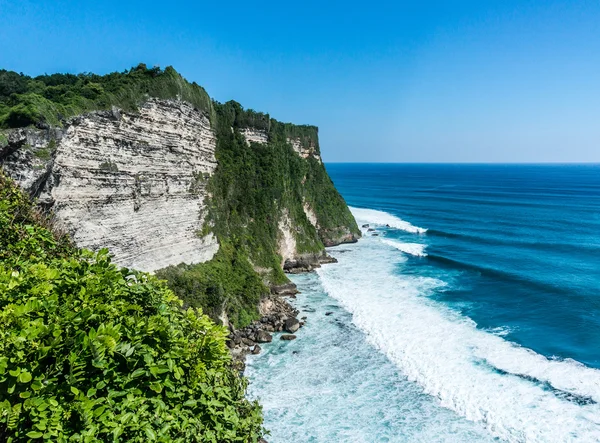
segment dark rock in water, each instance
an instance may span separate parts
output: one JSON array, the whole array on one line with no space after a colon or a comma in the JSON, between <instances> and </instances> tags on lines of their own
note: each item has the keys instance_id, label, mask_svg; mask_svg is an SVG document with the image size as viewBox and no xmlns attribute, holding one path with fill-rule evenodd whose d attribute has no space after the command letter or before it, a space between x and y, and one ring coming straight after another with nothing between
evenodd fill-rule
<instances>
[{"instance_id":1,"label":"dark rock in water","mask_svg":"<svg viewBox=\"0 0 600 443\"><path fill-rule=\"evenodd\" d=\"M259 354L261 351L261 347L259 345L255 345L253 349L252 350L252 354L255 355Z\"/></svg>"},{"instance_id":2,"label":"dark rock in water","mask_svg":"<svg viewBox=\"0 0 600 443\"><path fill-rule=\"evenodd\" d=\"M324 246L328 247L335 246L346 243L356 243L361 235L360 231L356 232L352 232L348 227L338 227L331 229L320 229L319 233L322 239Z\"/></svg>"},{"instance_id":3,"label":"dark rock in water","mask_svg":"<svg viewBox=\"0 0 600 443\"><path fill-rule=\"evenodd\" d=\"M384 225L388 228L392 227L388 224Z\"/></svg>"},{"instance_id":4,"label":"dark rock in water","mask_svg":"<svg viewBox=\"0 0 600 443\"><path fill-rule=\"evenodd\" d=\"M327 254L319 258L319 263L322 264L337 263L338 261L337 259Z\"/></svg>"},{"instance_id":5,"label":"dark rock in water","mask_svg":"<svg viewBox=\"0 0 600 443\"><path fill-rule=\"evenodd\" d=\"M246 337L242 338L242 343L243 343L248 346L254 346L255 344L255 342L249 338L244 338Z\"/></svg>"},{"instance_id":6,"label":"dark rock in water","mask_svg":"<svg viewBox=\"0 0 600 443\"><path fill-rule=\"evenodd\" d=\"M376 230L374 228L370 228L366 231L368 232L372 232Z\"/></svg>"},{"instance_id":7,"label":"dark rock in water","mask_svg":"<svg viewBox=\"0 0 600 443\"><path fill-rule=\"evenodd\" d=\"M326 311L325 315L328 316L332 315L334 313L331 311L327 312Z\"/></svg>"},{"instance_id":8,"label":"dark rock in water","mask_svg":"<svg viewBox=\"0 0 600 443\"><path fill-rule=\"evenodd\" d=\"M307 308L303 309L304 312L313 313L317 311L313 308Z\"/></svg>"},{"instance_id":9,"label":"dark rock in water","mask_svg":"<svg viewBox=\"0 0 600 443\"><path fill-rule=\"evenodd\" d=\"M286 332L293 333L297 331L300 327L300 325L299 321L295 318L288 318L285 322L285 327L284 327Z\"/></svg>"},{"instance_id":10,"label":"dark rock in water","mask_svg":"<svg viewBox=\"0 0 600 443\"><path fill-rule=\"evenodd\" d=\"M370 225L368 224L364 224L363 223L362 228L369 228Z\"/></svg>"},{"instance_id":11,"label":"dark rock in water","mask_svg":"<svg viewBox=\"0 0 600 443\"><path fill-rule=\"evenodd\" d=\"M292 296L298 293L299 293L295 284L290 282L285 284L279 285L275 285L271 286L271 293L275 295L281 295Z\"/></svg>"},{"instance_id":12,"label":"dark rock in water","mask_svg":"<svg viewBox=\"0 0 600 443\"><path fill-rule=\"evenodd\" d=\"M289 334L285 334L280 337L281 341L282 340L288 341L296 339L296 336L294 335Z\"/></svg>"},{"instance_id":13,"label":"dark rock in water","mask_svg":"<svg viewBox=\"0 0 600 443\"><path fill-rule=\"evenodd\" d=\"M306 320L307 318L307 316L304 316L300 319L302 320Z\"/></svg>"},{"instance_id":14,"label":"dark rock in water","mask_svg":"<svg viewBox=\"0 0 600 443\"><path fill-rule=\"evenodd\" d=\"M272 341L272 335L266 332L261 330L255 335L257 335L256 340L259 343L267 343Z\"/></svg>"},{"instance_id":15,"label":"dark rock in water","mask_svg":"<svg viewBox=\"0 0 600 443\"><path fill-rule=\"evenodd\" d=\"M286 259L283 266L284 272L295 274L309 272L316 268L320 267L319 259L321 258L321 254L304 254L297 257L290 259Z\"/></svg>"},{"instance_id":16,"label":"dark rock in water","mask_svg":"<svg viewBox=\"0 0 600 443\"><path fill-rule=\"evenodd\" d=\"M292 355L293 353L294 355L299 353L299 351L292 351Z\"/></svg>"},{"instance_id":17,"label":"dark rock in water","mask_svg":"<svg viewBox=\"0 0 600 443\"><path fill-rule=\"evenodd\" d=\"M379 234L377 233L373 233L372 236L379 236Z\"/></svg>"}]
</instances>

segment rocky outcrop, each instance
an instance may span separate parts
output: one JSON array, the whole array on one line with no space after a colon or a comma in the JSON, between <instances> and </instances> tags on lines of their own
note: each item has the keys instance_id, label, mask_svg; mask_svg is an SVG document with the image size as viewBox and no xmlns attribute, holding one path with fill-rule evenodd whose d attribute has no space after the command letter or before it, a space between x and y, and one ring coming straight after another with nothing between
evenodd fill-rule
<instances>
[{"instance_id":1,"label":"rocky outcrop","mask_svg":"<svg viewBox=\"0 0 600 443\"><path fill-rule=\"evenodd\" d=\"M335 246L346 243L356 243L358 240L360 238L347 227L339 227L341 228L326 230L328 229L324 229L318 230L324 245L327 247Z\"/></svg>"},{"instance_id":2,"label":"rocky outcrop","mask_svg":"<svg viewBox=\"0 0 600 443\"><path fill-rule=\"evenodd\" d=\"M311 140L307 145L303 144L302 140L299 138L287 138L288 143L291 145L295 152L296 152L303 158L313 157L321 163L321 158L317 151L314 141Z\"/></svg>"},{"instance_id":3,"label":"rocky outcrop","mask_svg":"<svg viewBox=\"0 0 600 443\"><path fill-rule=\"evenodd\" d=\"M292 274L296 274L308 272L320 267L323 264L334 263L338 261L335 258L330 256L324 251L320 253L301 254L284 262L283 268L285 272Z\"/></svg>"},{"instance_id":4,"label":"rocky outcrop","mask_svg":"<svg viewBox=\"0 0 600 443\"><path fill-rule=\"evenodd\" d=\"M299 293L295 284L290 282L285 284L279 285L275 285L271 286L271 293L274 295L280 295L293 296Z\"/></svg>"},{"instance_id":5,"label":"rocky outcrop","mask_svg":"<svg viewBox=\"0 0 600 443\"><path fill-rule=\"evenodd\" d=\"M52 207L58 221L71 235L78 246L93 249L108 248L119 265L149 271L184 262L193 263L210 260L219 247L212 234L200 238L198 234L202 227L206 181L216 167L215 151L216 141L208 117L185 102L150 99L135 114L117 110L92 113L72 119L61 129L46 130L20 129L9 132L8 143L0 153L0 161L4 170L47 207Z\"/></svg>"},{"instance_id":6,"label":"rocky outcrop","mask_svg":"<svg viewBox=\"0 0 600 443\"><path fill-rule=\"evenodd\" d=\"M246 140L249 147L251 143L268 144L268 135L266 131L254 128L243 128L239 130Z\"/></svg>"},{"instance_id":7,"label":"rocky outcrop","mask_svg":"<svg viewBox=\"0 0 600 443\"><path fill-rule=\"evenodd\" d=\"M248 354L257 354L261 352L261 348L259 344L270 343L273 339L273 333L281 332L294 333L298 331L305 323L297 320L298 311L287 302L284 297L277 295L272 295L262 299L259 308L261 319L242 329L236 330L231 327L229 337L227 343L230 349L234 362L234 366L243 373L245 366L245 359ZM284 340L292 340L296 338L296 335L283 334L280 338Z\"/></svg>"}]
</instances>

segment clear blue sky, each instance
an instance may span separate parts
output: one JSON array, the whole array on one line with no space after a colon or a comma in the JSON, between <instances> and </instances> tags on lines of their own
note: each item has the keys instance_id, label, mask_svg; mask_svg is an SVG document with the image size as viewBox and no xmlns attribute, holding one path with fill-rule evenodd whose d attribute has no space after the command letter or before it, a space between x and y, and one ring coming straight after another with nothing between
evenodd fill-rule
<instances>
[{"instance_id":1,"label":"clear blue sky","mask_svg":"<svg viewBox=\"0 0 600 443\"><path fill-rule=\"evenodd\" d=\"M600 161L600 1L518 1L510 0L359 2L214 1L64 1L0 0L0 67L30 74L88 71L102 73L125 69L142 62L163 67L171 64L187 78L203 85L219 102L234 99L246 107L267 112L279 120L319 125L323 157L326 161L487 162Z\"/></svg>"}]
</instances>

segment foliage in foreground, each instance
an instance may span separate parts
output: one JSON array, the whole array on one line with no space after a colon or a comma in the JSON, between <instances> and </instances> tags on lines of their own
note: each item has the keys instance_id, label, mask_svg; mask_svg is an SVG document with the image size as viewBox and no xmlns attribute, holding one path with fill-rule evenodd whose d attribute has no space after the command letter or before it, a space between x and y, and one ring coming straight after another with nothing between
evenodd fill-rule
<instances>
[{"instance_id":1,"label":"foliage in foreground","mask_svg":"<svg viewBox=\"0 0 600 443\"><path fill-rule=\"evenodd\" d=\"M31 208L31 204L0 171L0 441L120 441L243 442L256 441L262 432L260 407L244 398L246 383L229 368L229 354L225 345L226 329L216 325L198 309L180 310L180 300L153 276L115 267L104 250L96 254L74 249L64 237L57 239Z\"/></svg>"}]
</instances>

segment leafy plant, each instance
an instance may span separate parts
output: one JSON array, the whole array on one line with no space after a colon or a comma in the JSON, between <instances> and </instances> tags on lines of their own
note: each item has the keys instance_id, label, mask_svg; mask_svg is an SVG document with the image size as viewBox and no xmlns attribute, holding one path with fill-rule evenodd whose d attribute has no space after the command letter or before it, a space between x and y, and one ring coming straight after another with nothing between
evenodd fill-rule
<instances>
[{"instance_id":1,"label":"leafy plant","mask_svg":"<svg viewBox=\"0 0 600 443\"><path fill-rule=\"evenodd\" d=\"M64 442L71 441L256 442L262 433L260 406L244 398L246 382L229 367L230 357L225 345L226 329L216 325L198 309L181 310L181 301L154 276L113 266L106 249L96 254L74 248L67 237L53 234L51 221L35 212L29 200L0 172L0 441L14 442L40 440Z\"/></svg>"}]
</instances>

